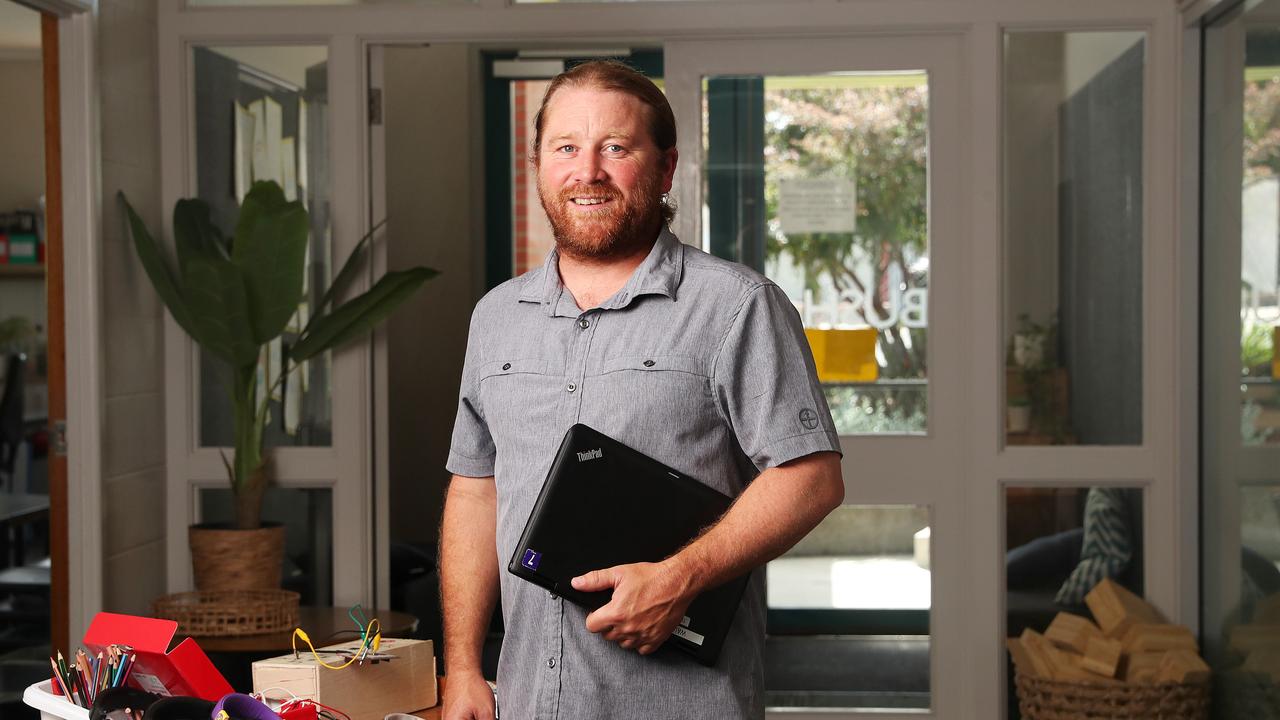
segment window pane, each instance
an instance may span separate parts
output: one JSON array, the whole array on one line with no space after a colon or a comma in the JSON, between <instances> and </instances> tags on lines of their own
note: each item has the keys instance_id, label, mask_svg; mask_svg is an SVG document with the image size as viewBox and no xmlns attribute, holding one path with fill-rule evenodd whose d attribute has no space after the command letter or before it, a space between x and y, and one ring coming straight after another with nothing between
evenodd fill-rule
<instances>
[{"instance_id":1,"label":"window pane","mask_svg":"<svg viewBox=\"0 0 1280 720\"><path fill-rule=\"evenodd\" d=\"M1043 634L1059 612L1068 612L1087 618L1093 618L1083 596L1106 576L1140 596L1144 594L1143 563L1143 494L1141 488L1113 487L1037 487L1010 487L1006 489L1006 636L1013 639L1029 629ZM1010 718L1019 718L1011 665L1008 686Z\"/></svg>"},{"instance_id":2,"label":"window pane","mask_svg":"<svg viewBox=\"0 0 1280 720\"><path fill-rule=\"evenodd\" d=\"M300 593L300 604L308 606L327 606L332 604L333 591L332 582L332 491L328 488L290 488L270 487L265 494L262 516L264 524L283 524L286 533L284 566L282 572L282 588ZM226 488L201 488L200 493L200 523L232 523L234 516L231 491Z\"/></svg>"},{"instance_id":3,"label":"window pane","mask_svg":"<svg viewBox=\"0 0 1280 720\"><path fill-rule=\"evenodd\" d=\"M515 4L554 3L603 3L628 2L633 2L636 0L512 0ZM769 2L769 0L649 0L647 1L668 2L695 1L707 2L736 3Z\"/></svg>"},{"instance_id":4,"label":"window pane","mask_svg":"<svg viewBox=\"0 0 1280 720\"><path fill-rule=\"evenodd\" d=\"M1270 28L1256 28L1248 31L1243 108L1244 151L1244 174L1241 200L1240 333L1241 399L1240 415L1241 439L1244 445L1280 445L1280 363L1275 362L1275 338L1280 318L1280 146L1274 138L1280 125L1280 58L1274 49L1280 40L1280 32Z\"/></svg>"},{"instance_id":5,"label":"window pane","mask_svg":"<svg viewBox=\"0 0 1280 720\"><path fill-rule=\"evenodd\" d=\"M518 79L511 82L513 185L513 276L518 276L532 269L540 267L555 243L552 229L540 202L535 171L528 161L534 135L534 118L550 83L550 79Z\"/></svg>"},{"instance_id":6,"label":"window pane","mask_svg":"<svg viewBox=\"0 0 1280 720\"><path fill-rule=\"evenodd\" d=\"M836 426L841 434L925 432L927 425L927 364L929 260L928 191L928 78L921 70L895 73L834 73L811 76L717 76L704 80L704 248L761 270L786 292L802 317Z\"/></svg>"},{"instance_id":7,"label":"window pane","mask_svg":"<svg viewBox=\"0 0 1280 720\"><path fill-rule=\"evenodd\" d=\"M766 658L766 687L769 706L927 709L930 704L930 618L931 592L929 510L918 506L845 506L838 508L791 550L767 565L768 640Z\"/></svg>"},{"instance_id":8,"label":"window pane","mask_svg":"<svg viewBox=\"0 0 1280 720\"><path fill-rule=\"evenodd\" d=\"M331 5L361 5L411 3L434 4L473 4L477 0L187 0L187 6L192 7L248 7L271 6L303 6L310 5L314 6Z\"/></svg>"},{"instance_id":9,"label":"window pane","mask_svg":"<svg viewBox=\"0 0 1280 720\"><path fill-rule=\"evenodd\" d=\"M1003 320L1006 360L1007 444L1140 444L1142 440L1142 364L1143 110L1144 34L1132 32L1018 32L1005 35L1004 76L1004 187L1005 283Z\"/></svg>"},{"instance_id":10,"label":"window pane","mask_svg":"<svg viewBox=\"0 0 1280 720\"><path fill-rule=\"evenodd\" d=\"M310 214L311 231L304 285L304 296L282 339L287 343L301 331L331 277L327 124L327 47L282 46L245 46L241 47L197 47L194 51L195 87L195 139L198 196L210 205L214 221L230 238L240 202L252 181L276 180L290 199L302 199ZM268 446L326 446L331 443L330 358L329 352L301 364L271 392L265 441ZM203 350L200 363L200 445L223 447L233 445L232 405L228 397L230 374L226 364ZM259 401L281 376L282 346L279 339L265 348L259 363Z\"/></svg>"}]
</instances>

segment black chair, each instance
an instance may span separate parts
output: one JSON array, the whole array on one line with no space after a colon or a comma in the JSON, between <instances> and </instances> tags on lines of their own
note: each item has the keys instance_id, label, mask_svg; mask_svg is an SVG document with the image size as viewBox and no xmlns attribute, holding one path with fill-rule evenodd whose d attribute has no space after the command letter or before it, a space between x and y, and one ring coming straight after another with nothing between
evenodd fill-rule
<instances>
[{"instance_id":1,"label":"black chair","mask_svg":"<svg viewBox=\"0 0 1280 720\"><path fill-rule=\"evenodd\" d=\"M0 394L0 488L9 491L14 489L14 473L16 458L20 447L24 440L24 394L23 379L27 357L21 353L8 355L3 390Z\"/></svg>"}]
</instances>

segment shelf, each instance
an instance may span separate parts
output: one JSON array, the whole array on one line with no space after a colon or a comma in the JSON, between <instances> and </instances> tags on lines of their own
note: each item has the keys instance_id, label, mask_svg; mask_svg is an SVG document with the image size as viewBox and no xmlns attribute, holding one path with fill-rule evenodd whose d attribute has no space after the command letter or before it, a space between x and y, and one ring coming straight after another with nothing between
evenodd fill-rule
<instances>
[{"instance_id":1,"label":"shelf","mask_svg":"<svg viewBox=\"0 0 1280 720\"><path fill-rule=\"evenodd\" d=\"M45 264L19 265L5 265L0 265L0 278L16 277L35 278L43 278L45 275Z\"/></svg>"}]
</instances>

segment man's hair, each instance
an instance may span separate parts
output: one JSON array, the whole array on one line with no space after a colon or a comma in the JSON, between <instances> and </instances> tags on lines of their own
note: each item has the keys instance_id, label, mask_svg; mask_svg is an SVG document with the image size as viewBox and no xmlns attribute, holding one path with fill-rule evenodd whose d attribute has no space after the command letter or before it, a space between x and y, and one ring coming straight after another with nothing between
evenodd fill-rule
<instances>
[{"instance_id":1,"label":"man's hair","mask_svg":"<svg viewBox=\"0 0 1280 720\"><path fill-rule=\"evenodd\" d=\"M649 136L662 153L675 148L677 141L675 117L666 96L647 76L622 62L611 60L592 60L578 65L556 76L549 85L534 119L535 136L530 151L529 160L535 167L539 166L542 135L547 107L552 96L563 86L588 87L624 93L641 101L649 110ZM675 203L664 195L662 202L663 222L670 223L675 213Z\"/></svg>"},{"instance_id":2,"label":"man's hair","mask_svg":"<svg viewBox=\"0 0 1280 720\"><path fill-rule=\"evenodd\" d=\"M536 166L541 146L542 133L547 107L552 96L563 86L590 87L627 94L639 100L649 108L649 127L650 137L662 152L675 148L677 139L675 118L670 105L662 91L646 76L626 64L612 60L593 60L578 65L556 76L549 85L534 120L535 135L530 159Z\"/></svg>"}]
</instances>

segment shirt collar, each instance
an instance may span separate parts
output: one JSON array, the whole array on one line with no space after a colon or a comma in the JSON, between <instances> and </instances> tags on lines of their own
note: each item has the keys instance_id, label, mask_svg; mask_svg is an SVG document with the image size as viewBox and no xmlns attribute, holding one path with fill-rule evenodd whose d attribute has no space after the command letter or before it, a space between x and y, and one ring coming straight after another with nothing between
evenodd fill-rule
<instances>
[{"instance_id":1,"label":"shirt collar","mask_svg":"<svg viewBox=\"0 0 1280 720\"><path fill-rule=\"evenodd\" d=\"M673 300L682 277L684 249L683 243L664 225L651 251L633 273L624 287L600 305L600 309L619 309L627 306L634 298L650 294L663 295ZM558 251L553 247L546 258L542 267L530 273L526 279L519 301L541 303L547 306L549 314L554 314L559 300L564 291L558 270Z\"/></svg>"}]
</instances>

